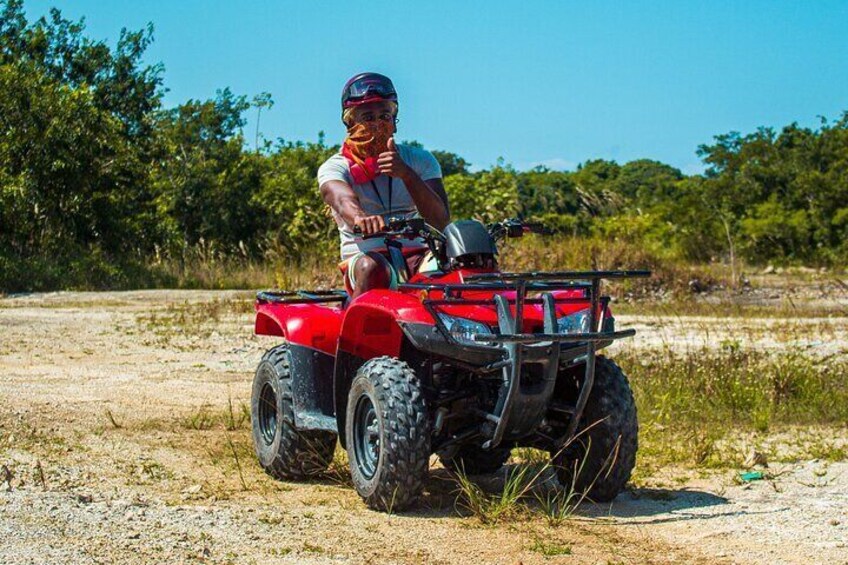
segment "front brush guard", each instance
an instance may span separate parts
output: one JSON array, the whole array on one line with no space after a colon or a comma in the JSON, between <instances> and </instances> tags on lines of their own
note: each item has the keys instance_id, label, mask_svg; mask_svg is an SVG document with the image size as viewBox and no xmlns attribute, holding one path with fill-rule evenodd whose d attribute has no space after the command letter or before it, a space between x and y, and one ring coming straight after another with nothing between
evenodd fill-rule
<instances>
[{"instance_id":1,"label":"front brush guard","mask_svg":"<svg viewBox=\"0 0 848 565\"><path fill-rule=\"evenodd\" d=\"M495 300L498 316L500 335L476 334L473 339L480 341L490 338L508 339L501 342L506 354L503 370L503 383L500 389L494 413L486 418L496 424L491 438L482 444L484 449L496 447L501 441L508 425L513 435L524 435L536 427L541 419L538 415L544 415L555 386L558 371L560 348L554 346L554 341L534 339L530 342L524 343L509 338L518 334L520 330L521 312L514 318L511 312L508 300L502 295L496 295ZM521 392L521 371L524 359L528 353L537 353L529 356L542 366L542 387L534 393ZM542 294L545 334L552 335L556 333L557 326L556 311L553 296L549 293Z\"/></svg>"},{"instance_id":2,"label":"front brush guard","mask_svg":"<svg viewBox=\"0 0 848 565\"><path fill-rule=\"evenodd\" d=\"M465 280L470 284L452 285L403 285L429 291L441 291L445 297L441 300L424 300L439 329L451 344L473 349L500 350L503 359L480 369L487 371L502 369L502 381L494 411L482 414L490 425L483 430L488 439L481 445L485 449L497 448L506 434L510 439L526 436L536 429L546 415L557 379L562 343L574 343L585 348L585 370L578 397L565 433L558 438L553 438L555 448L560 448L574 437L594 383L595 355L598 342L607 342L635 335L635 330L598 331L600 309L606 310L609 298L600 296L600 280L645 277L651 276L649 271L590 271L586 272L526 273L494 273L470 276ZM465 300L460 297L463 290L485 290L516 290L515 313L513 317L508 298L497 293L493 300L498 316L499 334L476 334L471 337L478 345L461 344L453 338L439 319L436 306L445 304L458 305L493 301ZM557 334L556 301L549 291L564 288L584 288L584 297L565 301L590 301L590 333ZM543 310L544 334L522 334L523 312L527 291L542 291L540 299ZM541 381L535 386L522 386L522 369L532 363L541 364Z\"/></svg>"}]
</instances>

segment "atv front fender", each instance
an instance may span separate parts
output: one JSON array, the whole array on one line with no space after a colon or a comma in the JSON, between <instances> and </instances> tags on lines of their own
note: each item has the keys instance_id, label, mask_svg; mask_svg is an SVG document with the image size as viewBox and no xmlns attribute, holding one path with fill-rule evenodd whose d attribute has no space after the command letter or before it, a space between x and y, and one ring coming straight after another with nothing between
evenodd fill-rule
<instances>
[{"instance_id":1,"label":"atv front fender","mask_svg":"<svg viewBox=\"0 0 848 565\"><path fill-rule=\"evenodd\" d=\"M433 319L416 296L389 290L376 289L365 293L351 303L346 310L339 338L334 375L334 389L335 411L340 442L344 445L345 437L345 417L349 390L354 376L359 367L367 360L382 356L400 357L404 335L399 323L434 324Z\"/></svg>"},{"instance_id":2,"label":"atv front fender","mask_svg":"<svg viewBox=\"0 0 848 565\"><path fill-rule=\"evenodd\" d=\"M339 337L339 349L365 360L384 355L396 357L400 355L403 333L399 325L400 322L434 323L433 318L422 304L421 300L413 295L387 290L372 290L359 297L348 307Z\"/></svg>"}]
</instances>

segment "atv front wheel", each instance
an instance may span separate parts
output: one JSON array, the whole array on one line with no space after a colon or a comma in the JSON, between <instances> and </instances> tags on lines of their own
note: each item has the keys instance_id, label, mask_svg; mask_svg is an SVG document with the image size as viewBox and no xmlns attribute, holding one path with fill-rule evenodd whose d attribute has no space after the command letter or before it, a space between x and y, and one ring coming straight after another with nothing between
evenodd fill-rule
<instances>
[{"instance_id":1,"label":"atv front wheel","mask_svg":"<svg viewBox=\"0 0 848 565\"><path fill-rule=\"evenodd\" d=\"M390 512L408 507L420 494L428 473L430 450L430 426L420 381L412 369L404 362L391 357L380 357L368 361L359 370L351 385L346 412L346 441L353 483L357 491L370 508Z\"/></svg>"},{"instance_id":2,"label":"atv front wheel","mask_svg":"<svg viewBox=\"0 0 848 565\"><path fill-rule=\"evenodd\" d=\"M594 383L578 427L578 436L560 452L552 455L560 484L579 493L587 492L590 499L597 502L611 501L621 492L629 479L634 466L638 443L638 426L636 408L627 378L617 364L602 355L596 358Z\"/></svg>"},{"instance_id":3,"label":"atv front wheel","mask_svg":"<svg viewBox=\"0 0 848 565\"><path fill-rule=\"evenodd\" d=\"M254 378L251 402L251 422L255 452L263 469L270 475L278 479L305 479L316 475L326 470L332 460L337 438L335 433L324 431L299 431L295 426L291 380L291 360L287 346L283 344L267 351L260 362Z\"/></svg>"},{"instance_id":4,"label":"atv front wheel","mask_svg":"<svg viewBox=\"0 0 848 565\"><path fill-rule=\"evenodd\" d=\"M445 468L455 471L461 471L468 475L478 475L494 473L500 469L510 457L511 450L507 448L497 448L486 450L476 445L463 445L452 458L440 456L440 460Z\"/></svg>"}]
</instances>

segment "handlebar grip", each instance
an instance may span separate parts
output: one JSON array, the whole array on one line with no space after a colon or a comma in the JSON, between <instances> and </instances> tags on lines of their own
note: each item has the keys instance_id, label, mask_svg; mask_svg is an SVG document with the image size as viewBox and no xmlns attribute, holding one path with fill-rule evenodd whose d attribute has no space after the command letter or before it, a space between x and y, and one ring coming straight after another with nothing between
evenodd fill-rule
<instances>
[{"instance_id":1,"label":"handlebar grip","mask_svg":"<svg viewBox=\"0 0 848 565\"><path fill-rule=\"evenodd\" d=\"M363 239L371 239L375 238L384 237L392 233L386 230L382 230L371 234L365 234L362 229L357 226L353 226L353 234Z\"/></svg>"}]
</instances>

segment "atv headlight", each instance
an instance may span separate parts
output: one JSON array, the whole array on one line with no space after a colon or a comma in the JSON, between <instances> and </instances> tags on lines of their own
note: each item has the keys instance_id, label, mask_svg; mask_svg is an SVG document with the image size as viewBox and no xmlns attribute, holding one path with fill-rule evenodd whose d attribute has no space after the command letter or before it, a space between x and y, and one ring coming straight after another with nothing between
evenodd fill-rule
<instances>
[{"instance_id":1,"label":"atv headlight","mask_svg":"<svg viewBox=\"0 0 848 565\"><path fill-rule=\"evenodd\" d=\"M439 313L439 318L445 326L452 337L460 342L468 344L481 344L484 342L477 342L472 339L473 334L491 334L492 330L485 324L464 318L451 316L443 313Z\"/></svg>"},{"instance_id":2,"label":"atv headlight","mask_svg":"<svg viewBox=\"0 0 848 565\"><path fill-rule=\"evenodd\" d=\"M590 333L590 309L584 309L569 315L558 318L557 323L558 329L558 333L565 334Z\"/></svg>"}]
</instances>

